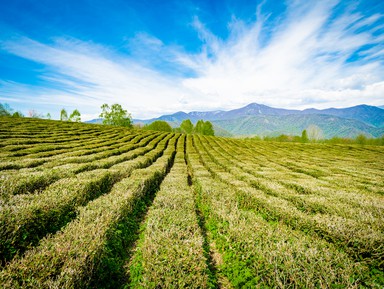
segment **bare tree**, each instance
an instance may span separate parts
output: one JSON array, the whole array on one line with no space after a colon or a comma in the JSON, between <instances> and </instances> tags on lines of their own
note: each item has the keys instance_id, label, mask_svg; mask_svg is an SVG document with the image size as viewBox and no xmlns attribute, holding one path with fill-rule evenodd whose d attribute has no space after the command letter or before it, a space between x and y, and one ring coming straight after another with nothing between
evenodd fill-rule
<instances>
[{"instance_id":1,"label":"bare tree","mask_svg":"<svg viewBox=\"0 0 384 289\"><path fill-rule=\"evenodd\" d=\"M320 127L316 126L318 125L310 124L312 125L309 125L307 129L306 129L308 137L309 140L313 141L317 141L324 138L324 136L323 132Z\"/></svg>"}]
</instances>

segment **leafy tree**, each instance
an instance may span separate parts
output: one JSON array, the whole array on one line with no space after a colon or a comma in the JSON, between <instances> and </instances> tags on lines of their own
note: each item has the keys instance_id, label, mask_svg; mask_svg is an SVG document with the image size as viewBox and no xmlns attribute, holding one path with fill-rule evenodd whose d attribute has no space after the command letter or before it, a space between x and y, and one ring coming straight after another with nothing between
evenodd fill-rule
<instances>
[{"instance_id":1,"label":"leafy tree","mask_svg":"<svg viewBox=\"0 0 384 289\"><path fill-rule=\"evenodd\" d=\"M145 125L145 129L152 130L168 132L172 132L172 128L166 121L158 120L157 120L146 126Z\"/></svg>"},{"instance_id":2,"label":"leafy tree","mask_svg":"<svg viewBox=\"0 0 384 289\"><path fill-rule=\"evenodd\" d=\"M51 115L52 114L48 113L47 112L46 119L50 119L49 120L51 119Z\"/></svg>"},{"instance_id":3,"label":"leafy tree","mask_svg":"<svg viewBox=\"0 0 384 289\"><path fill-rule=\"evenodd\" d=\"M101 118L103 118L103 124L118 126L122 126L131 128L132 126L132 122L131 115L125 110L124 110L120 104L114 104L110 107L108 104L104 104L101 106L102 112L100 115Z\"/></svg>"},{"instance_id":4,"label":"leafy tree","mask_svg":"<svg viewBox=\"0 0 384 289\"><path fill-rule=\"evenodd\" d=\"M214 136L214 131L212 123L208 121L206 121L205 123L204 121L203 128L203 135Z\"/></svg>"},{"instance_id":5,"label":"leafy tree","mask_svg":"<svg viewBox=\"0 0 384 289\"><path fill-rule=\"evenodd\" d=\"M25 116L20 112L17 111L13 113L12 116L12 117L16 118L23 117Z\"/></svg>"},{"instance_id":6,"label":"leafy tree","mask_svg":"<svg viewBox=\"0 0 384 289\"><path fill-rule=\"evenodd\" d=\"M363 134L359 134L356 138L356 143L361 145L365 145L367 142L367 137Z\"/></svg>"},{"instance_id":7,"label":"leafy tree","mask_svg":"<svg viewBox=\"0 0 384 289\"><path fill-rule=\"evenodd\" d=\"M301 142L305 143L308 142L309 139L308 138L307 131L305 130L302 131Z\"/></svg>"},{"instance_id":8,"label":"leafy tree","mask_svg":"<svg viewBox=\"0 0 384 289\"><path fill-rule=\"evenodd\" d=\"M76 108L71 114L69 118L70 121L75 122L81 122L81 115L80 113Z\"/></svg>"},{"instance_id":9,"label":"leafy tree","mask_svg":"<svg viewBox=\"0 0 384 289\"><path fill-rule=\"evenodd\" d=\"M290 141L290 137L288 135L282 134L280 135L277 137L276 136L276 141L283 142L288 142Z\"/></svg>"},{"instance_id":10,"label":"leafy tree","mask_svg":"<svg viewBox=\"0 0 384 289\"><path fill-rule=\"evenodd\" d=\"M214 131L212 123L208 121L204 122L203 120L199 120L196 124L195 129L196 130L194 130L196 134L207 135L209 135L213 136L214 135Z\"/></svg>"},{"instance_id":11,"label":"leafy tree","mask_svg":"<svg viewBox=\"0 0 384 289\"><path fill-rule=\"evenodd\" d=\"M12 110L8 104L1 104L0 102L0 116L11 116L11 114Z\"/></svg>"},{"instance_id":12,"label":"leafy tree","mask_svg":"<svg viewBox=\"0 0 384 289\"><path fill-rule=\"evenodd\" d=\"M203 134L204 122L203 120L199 120L196 124L194 131L197 134Z\"/></svg>"},{"instance_id":13,"label":"leafy tree","mask_svg":"<svg viewBox=\"0 0 384 289\"><path fill-rule=\"evenodd\" d=\"M68 120L68 116L67 111L63 108L60 113L60 120L62 121L66 121Z\"/></svg>"},{"instance_id":14,"label":"leafy tree","mask_svg":"<svg viewBox=\"0 0 384 289\"><path fill-rule=\"evenodd\" d=\"M192 123L189 119L185 119L187 120L183 120L180 126L180 128L183 133L190 134L193 132L194 127Z\"/></svg>"}]
</instances>

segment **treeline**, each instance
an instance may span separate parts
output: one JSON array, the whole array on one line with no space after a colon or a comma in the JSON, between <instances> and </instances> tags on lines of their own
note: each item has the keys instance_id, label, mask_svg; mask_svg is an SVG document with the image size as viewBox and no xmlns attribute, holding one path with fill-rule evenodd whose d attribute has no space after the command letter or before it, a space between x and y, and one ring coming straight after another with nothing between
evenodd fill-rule
<instances>
[{"instance_id":1,"label":"treeline","mask_svg":"<svg viewBox=\"0 0 384 289\"><path fill-rule=\"evenodd\" d=\"M144 126L135 125L135 128L139 129L160 131L169 132L177 132L187 134L194 134L214 136L214 131L212 123L208 121L199 120L194 127L192 121L188 119L181 123L180 127L173 128L166 121L158 120ZM105 103L101 107L101 112L99 116L101 118L104 125L121 126L129 128L133 128L132 115L119 104L115 104L109 105ZM60 112L60 121L64 121L81 122L81 114L78 109L73 110L73 112L69 114L66 109L62 108ZM0 104L0 116L13 117L25 117L20 111L15 111L7 104ZM27 117L45 119L51 119L51 113L44 115L34 110L29 110Z\"/></svg>"},{"instance_id":2,"label":"treeline","mask_svg":"<svg viewBox=\"0 0 384 289\"><path fill-rule=\"evenodd\" d=\"M200 120L194 126L190 119L182 121L180 127L174 128L171 127L170 124L165 121L159 120L153 122L142 127L138 126L138 128L141 128L145 130L152 130L168 132L175 132L187 134L196 134L203 135L214 136L214 131L212 123L208 121Z\"/></svg>"},{"instance_id":3,"label":"treeline","mask_svg":"<svg viewBox=\"0 0 384 289\"><path fill-rule=\"evenodd\" d=\"M349 138L335 137L328 139L319 139L309 138L305 129L302 133L302 136L295 136L282 134L278 136L272 137L274 136L263 136L265 137L256 136L246 139L250 139L260 141L265 141L288 142L298 142L305 143L312 142L330 144L348 144L371 145L375 145L384 146L384 134L380 137L376 138L372 138L367 136L363 134L360 134L354 138Z\"/></svg>"},{"instance_id":4,"label":"treeline","mask_svg":"<svg viewBox=\"0 0 384 289\"><path fill-rule=\"evenodd\" d=\"M7 104L1 104L0 102L0 117L26 117L20 111L16 111ZM68 116L68 115L67 111L63 108L60 112L60 120L63 121L81 122L81 116L80 112L76 109ZM28 111L27 117L32 118L47 119L51 119L51 115L52 114L48 113L45 115L38 112L32 109Z\"/></svg>"},{"instance_id":5,"label":"treeline","mask_svg":"<svg viewBox=\"0 0 384 289\"><path fill-rule=\"evenodd\" d=\"M8 104L1 104L0 102L0 116L15 117L24 117L24 115L20 112L16 111L15 113L13 110Z\"/></svg>"}]
</instances>

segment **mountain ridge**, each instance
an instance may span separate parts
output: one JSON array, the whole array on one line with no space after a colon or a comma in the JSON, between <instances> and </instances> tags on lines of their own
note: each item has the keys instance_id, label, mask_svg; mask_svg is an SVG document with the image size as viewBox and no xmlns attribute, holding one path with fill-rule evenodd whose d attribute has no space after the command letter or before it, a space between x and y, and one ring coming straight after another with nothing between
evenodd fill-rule
<instances>
[{"instance_id":1,"label":"mountain ridge","mask_svg":"<svg viewBox=\"0 0 384 289\"><path fill-rule=\"evenodd\" d=\"M275 136L281 134L300 135L302 130L307 128L310 125L316 125L323 131L324 137L329 138L336 137L355 137L360 134L364 134L368 137L378 137L384 134L384 109L377 107L364 104L345 108L336 108L318 109L312 108L301 110L276 108L261 104L255 103L251 103L243 107L227 111L221 110L201 112L197 111L193 111L188 113L182 111L146 120L134 119L134 123L147 124L157 120L163 120L169 122L171 126L178 127L184 119L189 119L194 123L201 119L211 121L219 135L224 136L250 136L254 135L265 136Z\"/></svg>"},{"instance_id":2,"label":"mountain ridge","mask_svg":"<svg viewBox=\"0 0 384 289\"><path fill-rule=\"evenodd\" d=\"M308 114L318 114L338 116L344 118L354 119L362 121L375 126L376 127L384 127L384 110L381 108L364 104L345 108L336 108L318 109L312 108L301 110L294 110L270 107L265 105L255 103L252 103L240 108L227 111L212 111L202 112L194 111L187 113L180 111L173 114L163 115L157 118L148 119L146 120L134 119L134 122L150 123L156 120L162 120L174 122L181 121L185 119L189 119L193 122L202 119L211 121L222 120L235 119L240 117L260 115L280 115L301 114L299 115Z\"/></svg>"}]
</instances>

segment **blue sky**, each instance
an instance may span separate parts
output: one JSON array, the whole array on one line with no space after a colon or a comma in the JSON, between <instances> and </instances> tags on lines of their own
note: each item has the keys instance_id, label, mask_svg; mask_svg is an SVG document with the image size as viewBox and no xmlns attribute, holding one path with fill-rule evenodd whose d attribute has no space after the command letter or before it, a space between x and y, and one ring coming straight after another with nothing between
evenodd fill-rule
<instances>
[{"instance_id":1,"label":"blue sky","mask_svg":"<svg viewBox=\"0 0 384 289\"><path fill-rule=\"evenodd\" d=\"M178 111L232 109L254 102L277 107L301 109L308 108L346 107L361 104L384 105L384 0L341 1L334 0L242 1L167 1L69 0L64 1L42 0L0 0L0 101L26 114L32 109L43 114L49 112L56 119L62 107L70 112L77 107L85 120L97 117L103 103L120 103L136 118L148 118Z\"/></svg>"}]
</instances>

